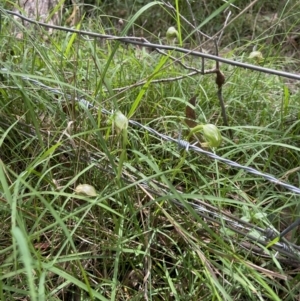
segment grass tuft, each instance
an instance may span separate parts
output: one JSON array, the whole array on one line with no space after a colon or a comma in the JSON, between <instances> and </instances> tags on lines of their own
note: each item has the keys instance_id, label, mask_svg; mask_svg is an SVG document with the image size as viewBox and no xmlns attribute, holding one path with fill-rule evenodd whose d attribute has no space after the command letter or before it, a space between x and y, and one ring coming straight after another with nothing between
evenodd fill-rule
<instances>
[{"instance_id":1,"label":"grass tuft","mask_svg":"<svg viewBox=\"0 0 300 301\"><path fill-rule=\"evenodd\" d=\"M228 216L247 223L253 237L260 238L259 228L272 228L282 231L299 216L298 196L257 176L233 168L204 156L178 148L177 144L166 142L137 127L129 126L125 132L115 126L114 114L118 111L128 118L139 122L175 139L187 139L190 131L185 122L185 111L190 99L196 95L195 115L197 124L211 123L217 126L223 137L222 146L210 150L223 157L272 175L295 186L299 186L299 101L298 82L226 65L219 66L227 79L222 89L229 125L224 127L214 74L192 76L182 64L201 69L201 60L169 51L166 55L140 47L109 40L101 41L70 33L55 32L51 35L46 31L18 25L12 16L3 13L0 49L1 64L0 77L0 255L0 300L7 300L292 300L299 298L298 260L292 260L260 245L227 224ZM222 56L271 68L296 71L299 61L299 50L289 48L297 39L293 34L299 26L296 1L289 1L284 5L279 5L277 14L271 18L275 8L270 4L263 6L256 5L226 28L219 49ZM194 29L185 20L191 20L182 1L177 1L173 9L158 1L148 2L127 0L119 4L127 10L118 10L105 2L102 7L90 6L77 28L102 33L113 33L122 36L143 34L155 43L168 43L164 33L171 26L177 26L179 39L171 42L191 49L195 47ZM229 1L221 6L213 1L202 1L204 15L195 15L200 30L212 35L224 26L224 11L244 9L242 1ZM209 214L204 218L194 204L222 215L219 223ZM78 185L93 185L93 195L78 195ZM299 230L295 229L284 238L290 243L299 244ZM206 38L202 50L213 53L215 49ZM254 61L249 55L254 51L260 51L264 59ZM202 135L195 135L190 142L204 142ZM89 108L77 98L83 98L94 106ZM205 69L214 68L214 63L205 61ZM15 38L14 31L22 31L22 39ZM102 108L112 112L112 117L102 113ZM228 134L228 127L234 132L232 139ZM200 4L194 0L192 8ZM179 80L170 80L183 75Z\"/></svg>"}]
</instances>

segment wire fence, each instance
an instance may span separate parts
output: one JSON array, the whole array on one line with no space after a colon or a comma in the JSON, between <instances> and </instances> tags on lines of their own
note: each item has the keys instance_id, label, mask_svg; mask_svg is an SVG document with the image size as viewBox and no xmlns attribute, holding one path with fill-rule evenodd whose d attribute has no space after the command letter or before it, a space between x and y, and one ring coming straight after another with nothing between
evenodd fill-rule
<instances>
[{"instance_id":1,"label":"wire fence","mask_svg":"<svg viewBox=\"0 0 300 301\"><path fill-rule=\"evenodd\" d=\"M242 165L234 161L221 157L214 153L208 151L189 143L188 141L183 140L174 138L161 133L150 127L144 125L138 122L133 120L129 120L129 124L142 128L147 131L164 140L165 141L169 141L178 144L179 148L183 148L187 151L193 151L199 154L202 154L219 161L232 167L243 170L247 172L261 177L277 185L282 186L291 191L297 194L300 194L300 188L287 183L269 174L261 172L251 167ZM64 95L68 99L73 99L81 104L88 109L94 108L99 110L99 108L83 98L71 96L60 90L59 89L50 87L36 80L29 77L21 77L25 80L29 81L35 85L40 87L52 93L59 95ZM101 109L102 114L110 115L113 113L105 109ZM2 68L1 73L5 74L9 74L10 71L8 69Z\"/></svg>"},{"instance_id":2,"label":"wire fence","mask_svg":"<svg viewBox=\"0 0 300 301\"><path fill-rule=\"evenodd\" d=\"M212 60L218 61L235 66L288 78L300 80L300 75L243 63L200 52L177 47L150 43L145 38L127 37L121 37L77 30L58 26L50 25L32 20L17 13L1 9L2 13L10 14L37 25L41 26L80 34L84 36L90 36L96 38L115 40L124 43L128 43L158 49L175 51ZM276 235L276 231L270 228L264 229L258 227L252 224L248 224L225 214L203 202L198 199L198 204L190 202L183 204L175 199L170 200L178 206L183 207L187 204L195 209L199 215L211 221L222 220L218 222L223 225L225 221L227 226L237 232L239 232L253 241L266 245L269 240ZM237 162L224 158L212 152L200 148L184 140L174 138L161 133L150 127L133 120L129 120L129 124L142 129L165 141L173 142L186 151L195 153L206 156L212 159L217 160L229 166L236 168L263 178L266 180L283 187L296 194L300 194L300 188L287 183L279 179L274 176L257 170L251 167L242 165ZM299 260L300 256L300 247L287 242L277 242L273 248L279 252L295 259ZM57 88L50 87L33 78L22 76L23 79L45 90L58 95L62 95L68 99L74 99L72 96ZM75 100L86 108L100 110L100 108L83 98L77 97ZM259 238L252 235L254 229L262 234ZM2 68L0 72L9 76L10 70ZM105 109L101 109L102 114L110 115L113 113ZM143 187L149 190L151 189L147 183L141 183ZM296 220L291 226L299 225L300 220ZM169 192L162 188L160 193L167 193ZM97 160L95 158L94 163L96 164ZM288 232L284 231L285 235Z\"/></svg>"},{"instance_id":3,"label":"wire fence","mask_svg":"<svg viewBox=\"0 0 300 301\"><path fill-rule=\"evenodd\" d=\"M122 43L127 44L137 45L153 49L167 50L174 51L197 57L199 57L224 63L230 65L247 69L275 75L287 78L293 79L300 80L300 74L298 74L272 69L237 61L224 58L214 55L197 51L174 46L160 44L150 43L147 39L139 37L129 37L127 36L123 37L112 35L101 34L93 32L87 31L78 30L61 26L52 25L36 21L26 17L16 12L11 11L3 9L0 9L3 14L13 15L21 19L33 24L38 25L42 27L54 29L64 31L71 33L76 33L82 36L86 36L95 38L111 40L118 41Z\"/></svg>"}]
</instances>

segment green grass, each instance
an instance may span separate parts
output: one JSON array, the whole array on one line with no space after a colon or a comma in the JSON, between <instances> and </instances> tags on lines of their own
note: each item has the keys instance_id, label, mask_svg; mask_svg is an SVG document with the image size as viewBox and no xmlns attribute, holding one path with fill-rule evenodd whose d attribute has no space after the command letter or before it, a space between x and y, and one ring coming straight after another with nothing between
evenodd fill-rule
<instances>
[{"instance_id":1,"label":"green grass","mask_svg":"<svg viewBox=\"0 0 300 301\"><path fill-rule=\"evenodd\" d=\"M221 64L226 80L223 91L230 126L235 136L231 139L222 120L214 74L189 77L176 81L153 83L157 79L171 78L190 73L167 56L110 40L106 41L93 40L58 31L46 40L38 33L22 28L23 40L16 39L12 33L16 24L10 15L2 15L0 56L2 69L0 87L0 300L208 300L296 300L299 295L299 277L291 265L270 251L270 256L263 256L240 245L250 241L226 227L202 218L186 201L201 200L214 207L263 228L271 224L280 231L299 216L298 196L257 176L235 169L196 153L179 150L176 144L165 142L140 128L128 126L128 143L114 125L114 119L100 112L102 108L111 111L119 110L128 117L169 136L186 138L189 132L185 123L185 109L190 98L197 93L196 122L217 124L223 136L223 144L214 150L218 155L273 175L299 187L299 113L300 101L298 83L274 76ZM290 59L277 44L283 45L288 32L300 27L291 9L297 6L290 1L282 8L271 31L262 31L249 40L246 35L232 41L225 35L227 57L246 62L255 45L265 58L263 65L270 68L296 70L298 52ZM166 13L166 8L152 2L133 6L122 34L126 35L142 25L152 11L162 16ZM184 39L192 31L179 16L185 12L179 0L177 14L168 13L167 26L181 25L182 44L194 46L194 39ZM102 33L106 23L96 22L95 14L105 7L93 9L93 17L83 20L81 29ZM78 184L88 184L95 187L98 195L92 197L75 194ZM200 69L201 60L171 53L184 63ZM61 96L35 85L23 77L34 79L63 92ZM90 110L74 101L79 95L96 106ZM221 18L217 4L202 21L211 24L208 16ZM166 42L162 29L151 33L151 40ZM299 245L297 228L287 239ZM144 81L143 85L120 90L139 81ZM143 28L144 32L150 32L154 20ZM108 32L119 34L113 22ZM180 201L183 207L173 205L172 198ZM213 64L207 61L206 68L211 68ZM123 1L129 7L134 3Z\"/></svg>"}]
</instances>

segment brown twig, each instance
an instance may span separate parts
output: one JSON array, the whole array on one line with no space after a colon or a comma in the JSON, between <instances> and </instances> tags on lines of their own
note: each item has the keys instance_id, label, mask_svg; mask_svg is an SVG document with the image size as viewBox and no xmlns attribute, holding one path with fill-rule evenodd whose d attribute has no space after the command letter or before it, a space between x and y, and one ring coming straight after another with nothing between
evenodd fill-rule
<instances>
[{"instance_id":1,"label":"brown twig","mask_svg":"<svg viewBox=\"0 0 300 301\"><path fill-rule=\"evenodd\" d=\"M197 28L197 24L192 8L189 0L186 0L187 5L189 9L192 19L194 27L195 30ZM197 43L199 46L200 48L201 42L200 32L197 29L196 32L196 39Z\"/></svg>"},{"instance_id":2,"label":"brown twig","mask_svg":"<svg viewBox=\"0 0 300 301\"><path fill-rule=\"evenodd\" d=\"M236 16L229 22L228 22L226 26L223 27L220 31L215 34L213 38L214 38L220 35L225 29L227 27L231 24L236 20L248 10L257 2L260 0L255 0L252 2L244 9Z\"/></svg>"},{"instance_id":3,"label":"brown twig","mask_svg":"<svg viewBox=\"0 0 300 301\"><path fill-rule=\"evenodd\" d=\"M177 81L188 77L194 76L199 74L198 70L184 75L175 77L158 79L154 80L151 80L151 84L155 84L169 82ZM130 85L118 88L114 88L113 91L119 92L123 92L129 89L135 88L141 86L143 86L147 81L148 80L143 80ZM209 73L213 73L215 72L211 72ZM209 71L208 69L207 72Z\"/></svg>"},{"instance_id":4,"label":"brown twig","mask_svg":"<svg viewBox=\"0 0 300 301\"><path fill-rule=\"evenodd\" d=\"M230 10L225 20L224 25L221 31L219 36L218 37L217 45L221 45L220 44L224 31L224 29L227 27L228 21L231 15L231 11Z\"/></svg>"},{"instance_id":5,"label":"brown twig","mask_svg":"<svg viewBox=\"0 0 300 301\"><path fill-rule=\"evenodd\" d=\"M222 88L225 82L225 77L223 73L220 70L219 62L217 60L216 62L216 79L215 81L218 87L217 95L219 100L222 115L224 124L226 126L228 126L228 121L226 113L225 104L223 97L222 90ZM215 44L216 54L218 57L218 45L216 41L217 40L214 40ZM231 129L229 129L229 135L231 139L233 138L233 134Z\"/></svg>"}]
</instances>

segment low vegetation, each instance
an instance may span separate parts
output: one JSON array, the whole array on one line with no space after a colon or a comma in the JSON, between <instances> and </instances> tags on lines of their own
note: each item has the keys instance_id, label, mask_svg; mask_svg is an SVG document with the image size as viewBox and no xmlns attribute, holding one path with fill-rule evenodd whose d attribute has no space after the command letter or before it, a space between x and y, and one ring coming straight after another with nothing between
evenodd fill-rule
<instances>
[{"instance_id":1,"label":"low vegetation","mask_svg":"<svg viewBox=\"0 0 300 301\"><path fill-rule=\"evenodd\" d=\"M0 55L1 59L0 106L0 300L298 300L300 296L298 268L300 260L276 254L276 250L254 242L227 226L226 214L263 229L272 228L280 232L299 217L299 196L281 186L188 149L127 122L132 120L175 139L186 139L219 156L259 170L298 187L300 154L299 141L300 130L299 117L300 100L299 83L295 80L223 64L218 67L226 78L222 90L228 124L224 123L215 81L216 73L201 75L202 59L170 50L162 52L109 39L100 39L57 30L50 34L43 28L23 27L13 16L2 11ZM200 29L211 37L245 8L244 1L222 2L222 10L218 1L205 1L205 16L196 14L197 1L192 2L194 17L184 1L175 1L174 8L159 2L123 1L117 10L104 1L98 5L90 4L85 12L86 16L74 25L78 29L105 34L143 36L153 43L195 48L199 39L203 43L201 51L234 60L274 69L297 72L299 64L299 3L295 1L276 1L276 6L259 1L225 29L218 45L198 34L185 20L197 26L203 24ZM192 135L187 118L199 125L214 124L222 134L222 142L217 148L201 131ZM220 223L201 217L193 203L210 205L221 216ZM286 243L299 244L299 231L295 229L285 237ZM215 61L205 60L205 70L216 68ZM171 39L166 37L167 29L172 26L177 32ZM22 39L17 39L13 33L23 33ZM187 66L199 71L193 75ZM106 14L113 9L114 17ZM226 22L229 10L233 13Z\"/></svg>"}]
</instances>

